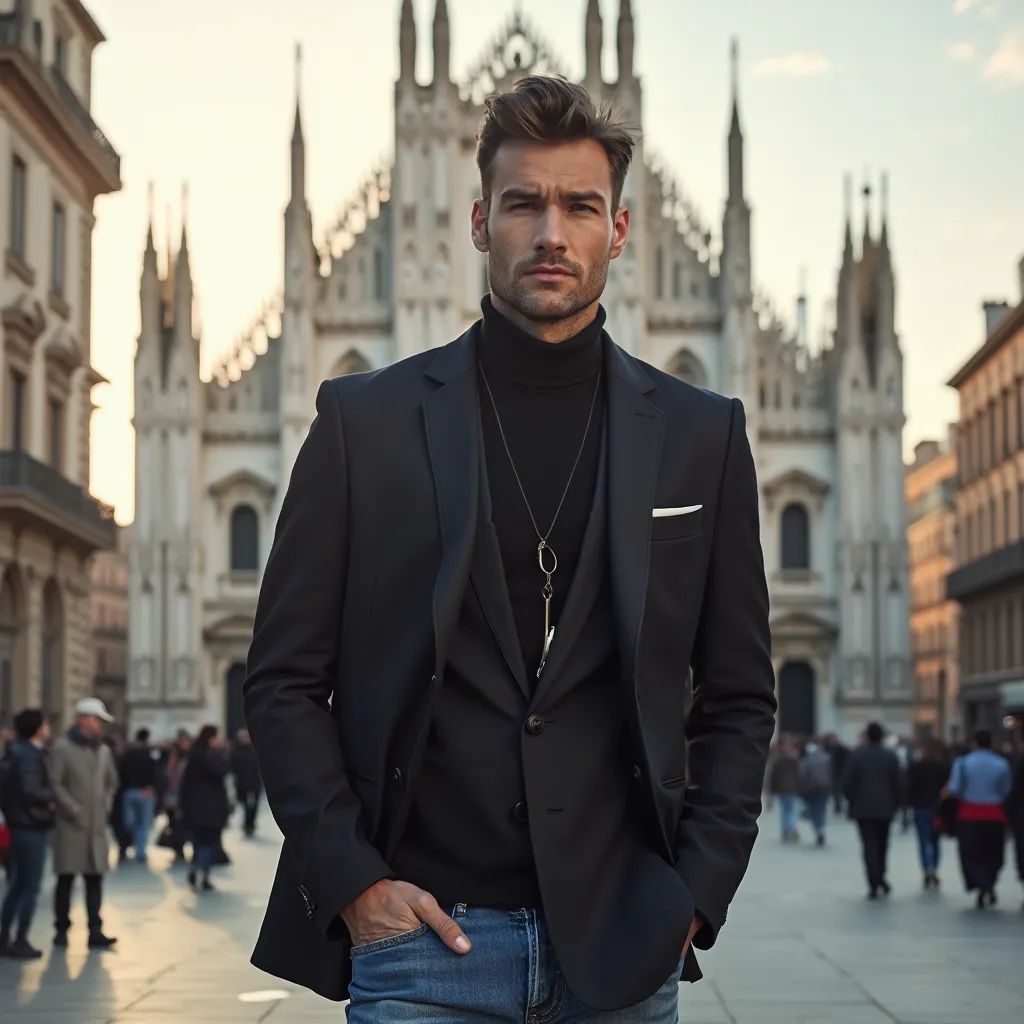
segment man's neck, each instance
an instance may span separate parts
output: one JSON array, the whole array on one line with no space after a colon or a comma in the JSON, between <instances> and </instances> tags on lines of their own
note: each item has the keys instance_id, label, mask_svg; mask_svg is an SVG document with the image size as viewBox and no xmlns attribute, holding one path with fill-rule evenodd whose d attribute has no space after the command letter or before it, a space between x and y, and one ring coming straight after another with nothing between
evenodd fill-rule
<instances>
[{"instance_id":1,"label":"man's neck","mask_svg":"<svg viewBox=\"0 0 1024 1024\"><path fill-rule=\"evenodd\" d=\"M491 291L490 296L492 305L495 310L526 333L543 341L551 343L558 343L577 335L593 321L597 314L600 300L596 300L585 308L566 318L553 321L537 321L525 316L518 310L497 296Z\"/></svg>"}]
</instances>

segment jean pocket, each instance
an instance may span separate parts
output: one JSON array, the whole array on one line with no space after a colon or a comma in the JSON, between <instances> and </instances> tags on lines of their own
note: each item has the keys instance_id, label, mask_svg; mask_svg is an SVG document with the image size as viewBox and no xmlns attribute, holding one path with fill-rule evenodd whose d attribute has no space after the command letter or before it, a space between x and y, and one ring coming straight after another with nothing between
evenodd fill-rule
<instances>
[{"instance_id":1,"label":"jean pocket","mask_svg":"<svg viewBox=\"0 0 1024 1024\"><path fill-rule=\"evenodd\" d=\"M411 941L425 933L429 926L424 922L414 929L367 942L358 944L351 947L350 954L354 957L401 945Z\"/></svg>"}]
</instances>

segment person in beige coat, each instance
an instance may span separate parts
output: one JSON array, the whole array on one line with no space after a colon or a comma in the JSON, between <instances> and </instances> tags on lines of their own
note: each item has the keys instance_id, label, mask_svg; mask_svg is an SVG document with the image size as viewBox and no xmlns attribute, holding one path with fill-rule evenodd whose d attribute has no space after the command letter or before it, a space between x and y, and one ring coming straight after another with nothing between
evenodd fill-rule
<instances>
[{"instance_id":1,"label":"person in beige coat","mask_svg":"<svg viewBox=\"0 0 1024 1024\"><path fill-rule=\"evenodd\" d=\"M88 944L90 948L109 948L116 940L103 934L100 913L102 901L102 878L108 869L109 843L107 832L107 820L118 784L117 772L111 753L102 740L105 723L114 721L103 702L96 698L85 698L77 703L75 724L53 744L50 760L52 782L57 805L56 822L53 835L53 859L57 882L55 889L55 946L66 946L72 884L76 874L83 875L89 930Z\"/></svg>"}]
</instances>

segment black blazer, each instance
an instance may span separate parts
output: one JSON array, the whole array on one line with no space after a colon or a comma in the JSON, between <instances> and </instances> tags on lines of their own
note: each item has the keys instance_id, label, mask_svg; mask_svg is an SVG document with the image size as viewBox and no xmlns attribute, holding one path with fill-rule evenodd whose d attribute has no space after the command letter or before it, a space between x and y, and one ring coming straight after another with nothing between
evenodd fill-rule
<instances>
[{"instance_id":1,"label":"black blazer","mask_svg":"<svg viewBox=\"0 0 1024 1024\"><path fill-rule=\"evenodd\" d=\"M880 743L866 743L851 753L843 782L843 793L849 803L849 817L854 819L877 820L892 820L902 802L902 782L899 761L895 753Z\"/></svg>"},{"instance_id":2,"label":"black blazer","mask_svg":"<svg viewBox=\"0 0 1024 1024\"><path fill-rule=\"evenodd\" d=\"M388 870L401 833L473 553L479 492L479 423L474 326L455 341L376 370L321 382L315 418L296 458L261 585L243 689L246 718L272 812L286 838L253 964L335 1000L347 998L350 939L338 912ZM536 786L550 780L571 812L530 822L546 913L567 981L578 997L597 1009L629 1005L649 995L677 964L694 906L707 919L694 944L705 949L713 943L746 868L756 833L765 763L776 711L768 625L768 599L759 538L755 473L741 403L695 388L633 357L606 338L608 469L607 537L616 640L638 781L655 826L646 859L622 860L623 877L613 877L599 843L588 843L584 733L568 740L552 727L530 739ZM541 712L559 699L557 673L538 697ZM703 506L685 515L652 517L653 507Z\"/></svg>"}]
</instances>

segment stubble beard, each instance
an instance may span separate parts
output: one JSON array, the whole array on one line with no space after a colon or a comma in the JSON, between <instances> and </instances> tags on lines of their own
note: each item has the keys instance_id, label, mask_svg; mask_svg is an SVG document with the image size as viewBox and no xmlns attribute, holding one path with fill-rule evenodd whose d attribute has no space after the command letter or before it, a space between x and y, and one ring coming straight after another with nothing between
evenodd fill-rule
<instances>
[{"instance_id":1,"label":"stubble beard","mask_svg":"<svg viewBox=\"0 0 1024 1024\"><path fill-rule=\"evenodd\" d=\"M581 266L575 264L569 269L577 274L576 285L566 293L534 291L526 286L523 272L539 262L531 258L511 267L492 252L487 252L488 282L490 291L526 319L538 323L551 324L572 318L601 297L606 285L610 256L592 265L584 274L580 275Z\"/></svg>"}]
</instances>

